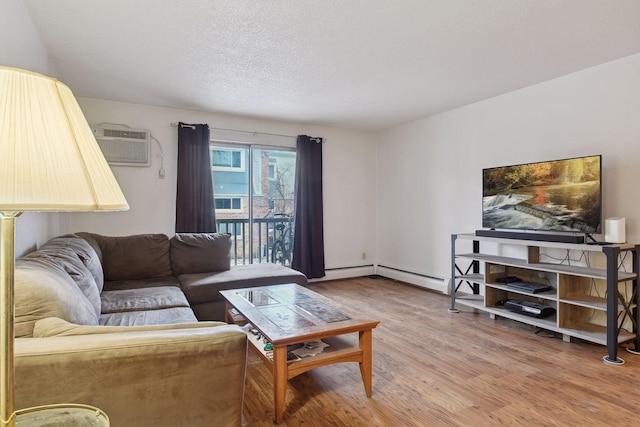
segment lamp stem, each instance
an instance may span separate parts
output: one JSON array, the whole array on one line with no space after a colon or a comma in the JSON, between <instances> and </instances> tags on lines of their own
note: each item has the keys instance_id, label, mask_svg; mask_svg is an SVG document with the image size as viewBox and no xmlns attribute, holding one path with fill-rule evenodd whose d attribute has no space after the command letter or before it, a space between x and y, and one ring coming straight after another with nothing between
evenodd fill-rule
<instances>
[{"instance_id":1,"label":"lamp stem","mask_svg":"<svg viewBox=\"0 0 640 427\"><path fill-rule=\"evenodd\" d=\"M0 414L1 426L13 427L15 415L14 406L14 287L14 269L15 265L14 256L15 218L21 214L17 212L0 212L0 347Z\"/></svg>"}]
</instances>

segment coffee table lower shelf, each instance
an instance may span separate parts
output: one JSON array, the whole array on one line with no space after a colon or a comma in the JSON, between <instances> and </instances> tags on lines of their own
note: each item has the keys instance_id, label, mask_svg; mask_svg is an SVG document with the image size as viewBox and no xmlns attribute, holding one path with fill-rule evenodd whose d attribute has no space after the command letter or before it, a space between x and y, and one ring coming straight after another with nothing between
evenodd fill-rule
<instances>
[{"instance_id":1,"label":"coffee table lower shelf","mask_svg":"<svg viewBox=\"0 0 640 427\"><path fill-rule=\"evenodd\" d=\"M344 362L358 362L362 361L363 350L359 348L357 339L351 340L349 336L336 336L322 339L322 341L329 345L319 354L312 356L304 357L298 360L287 361L287 380L288 380L310 370L326 365ZM268 353L264 348L264 342L251 333L247 333L248 339L251 346L256 352L271 372L273 375L274 363L273 357L269 357Z\"/></svg>"}]
</instances>

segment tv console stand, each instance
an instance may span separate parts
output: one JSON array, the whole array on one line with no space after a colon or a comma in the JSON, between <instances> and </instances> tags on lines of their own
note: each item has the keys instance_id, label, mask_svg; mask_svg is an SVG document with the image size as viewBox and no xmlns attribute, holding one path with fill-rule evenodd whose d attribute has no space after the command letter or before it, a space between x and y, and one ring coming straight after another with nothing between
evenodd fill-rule
<instances>
[{"instance_id":1,"label":"tv console stand","mask_svg":"<svg viewBox=\"0 0 640 427\"><path fill-rule=\"evenodd\" d=\"M533 233L510 231L504 231L489 229L476 230L476 236L483 237L489 237L509 239L527 240L531 241L550 242L581 244L585 242L585 237L582 235L558 234Z\"/></svg>"},{"instance_id":2,"label":"tv console stand","mask_svg":"<svg viewBox=\"0 0 640 427\"><path fill-rule=\"evenodd\" d=\"M640 294L638 290L640 245L630 244L593 245L480 236L469 234L451 234L451 305L449 312L458 312L457 304L488 312L492 318L500 316L560 333L567 342L573 337L607 346L607 354L603 359L608 364L621 364L625 361L617 356L618 346L622 343L633 341L633 347L626 350L631 353L640 355ZM601 268L540 261L548 254L542 250L578 251L594 256L590 264L605 266ZM511 299L533 302L554 308L556 313L551 316L542 318L526 316L507 309L499 303ZM551 285L551 290L535 293L512 289L497 279L515 275L523 280ZM500 249L503 244L512 248L506 252L523 254L509 257L494 254L504 252ZM472 252L457 253L457 242L458 249L470 247ZM470 288L465 294L459 288L466 283ZM631 266L625 269L619 267L625 259ZM487 248L480 246L484 243L488 243Z\"/></svg>"}]
</instances>

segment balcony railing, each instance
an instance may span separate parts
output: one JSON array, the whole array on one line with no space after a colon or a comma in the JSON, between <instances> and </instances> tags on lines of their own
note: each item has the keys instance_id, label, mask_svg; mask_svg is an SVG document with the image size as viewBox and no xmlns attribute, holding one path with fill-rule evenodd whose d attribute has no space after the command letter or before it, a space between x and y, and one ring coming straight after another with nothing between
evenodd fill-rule
<instances>
[{"instance_id":1,"label":"balcony railing","mask_svg":"<svg viewBox=\"0 0 640 427\"><path fill-rule=\"evenodd\" d=\"M276 224L282 224L286 227L293 227L293 219L285 217L271 217L269 218L256 218L252 219L253 227L252 245L250 245L249 218L216 218L217 228L218 232L231 234L232 247L230 252L232 265L238 265L254 263L263 263L272 262L272 249L275 241L281 237L280 232L276 230Z\"/></svg>"}]
</instances>

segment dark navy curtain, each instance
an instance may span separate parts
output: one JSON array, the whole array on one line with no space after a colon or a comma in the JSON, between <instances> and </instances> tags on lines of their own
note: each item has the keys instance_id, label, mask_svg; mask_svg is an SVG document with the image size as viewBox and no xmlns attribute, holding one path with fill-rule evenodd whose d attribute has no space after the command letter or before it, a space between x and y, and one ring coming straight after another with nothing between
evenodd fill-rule
<instances>
[{"instance_id":1,"label":"dark navy curtain","mask_svg":"<svg viewBox=\"0 0 640 427\"><path fill-rule=\"evenodd\" d=\"M301 134L297 139L297 161L295 185L295 205L294 238L292 268L305 274L309 279L323 277L325 273L323 226L322 154L322 138L313 138Z\"/></svg>"},{"instance_id":2,"label":"dark navy curtain","mask_svg":"<svg viewBox=\"0 0 640 427\"><path fill-rule=\"evenodd\" d=\"M209 127L205 124L192 124L178 123L178 160L175 233L188 232L201 232L208 233L216 231L215 210L209 145Z\"/></svg>"}]
</instances>

